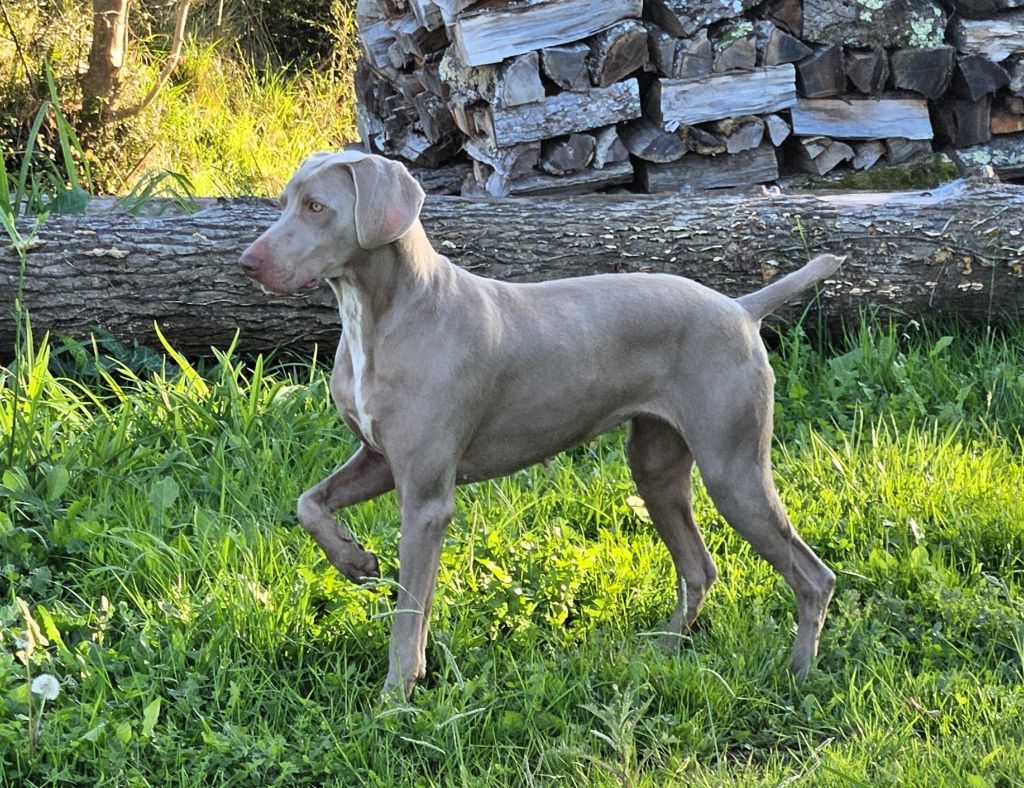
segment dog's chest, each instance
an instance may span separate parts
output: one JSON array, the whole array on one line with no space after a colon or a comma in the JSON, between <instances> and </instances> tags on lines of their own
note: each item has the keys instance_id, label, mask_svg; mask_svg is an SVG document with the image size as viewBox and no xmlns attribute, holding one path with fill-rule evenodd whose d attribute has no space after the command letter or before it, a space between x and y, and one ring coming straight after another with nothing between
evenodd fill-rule
<instances>
[{"instance_id":1,"label":"dog's chest","mask_svg":"<svg viewBox=\"0 0 1024 788\"><path fill-rule=\"evenodd\" d=\"M356 424L363 438L372 447L380 451L374 427L374 422L369 411L368 393L373 373L372 355L369 350L366 317L363 302L355 288L341 287L336 290L343 330L331 378L331 391L336 405L342 414Z\"/></svg>"}]
</instances>

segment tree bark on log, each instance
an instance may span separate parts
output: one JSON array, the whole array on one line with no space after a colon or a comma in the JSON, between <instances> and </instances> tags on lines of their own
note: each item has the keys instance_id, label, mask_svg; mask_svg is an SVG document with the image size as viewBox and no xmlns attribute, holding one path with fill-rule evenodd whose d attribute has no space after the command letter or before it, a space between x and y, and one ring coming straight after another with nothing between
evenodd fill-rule
<instances>
[{"instance_id":1,"label":"tree bark on log","mask_svg":"<svg viewBox=\"0 0 1024 788\"><path fill-rule=\"evenodd\" d=\"M455 197L429 197L422 220L437 250L478 275L521 282L606 272L663 271L685 275L732 295L749 292L825 250L850 255L838 276L823 287L821 299L802 293L775 318L794 322L807 310L812 325L854 324L865 307L906 319L949 313L971 321L1024 320L1024 241L1018 220L1024 210L1024 187L971 179L921 193L737 194L694 200L691 195L612 195L549 199L473 201ZM323 356L336 344L341 324L328 287L302 297L265 296L235 265L242 250L279 214L270 200L242 199L212 202L195 215L136 216L93 209L85 216L51 216L27 257L23 296L37 338L45 331L83 339L99 328L122 340L155 346L154 321L177 349L190 356L208 355L211 346L226 347L239 330L239 350L249 353L285 348L307 352L318 342ZM13 307L19 261L12 250L0 249L0 354L9 358L14 340Z\"/></svg>"}]
</instances>

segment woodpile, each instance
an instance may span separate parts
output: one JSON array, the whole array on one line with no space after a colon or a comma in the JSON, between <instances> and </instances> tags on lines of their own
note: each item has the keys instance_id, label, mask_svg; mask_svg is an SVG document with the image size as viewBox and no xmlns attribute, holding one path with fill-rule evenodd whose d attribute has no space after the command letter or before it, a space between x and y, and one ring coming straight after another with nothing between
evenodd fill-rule
<instances>
[{"instance_id":1,"label":"woodpile","mask_svg":"<svg viewBox=\"0 0 1024 788\"><path fill-rule=\"evenodd\" d=\"M903 161L919 153L948 149L964 172L990 166L1001 178L1018 179L1024 171L1024 0L902 0L838 3L831 0L478 0L358 0L357 19L363 55L357 72L358 122L363 147L426 168L472 166L462 185L462 194L497 196L577 193L619 187L656 192L717 189L770 183L789 173L826 174L840 167L862 170Z\"/></svg>"}]
</instances>

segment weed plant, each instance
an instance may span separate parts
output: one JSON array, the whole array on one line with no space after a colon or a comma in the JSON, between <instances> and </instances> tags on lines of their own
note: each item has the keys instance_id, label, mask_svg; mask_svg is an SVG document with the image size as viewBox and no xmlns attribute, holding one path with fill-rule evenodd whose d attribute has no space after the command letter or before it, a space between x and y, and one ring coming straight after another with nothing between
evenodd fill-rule
<instances>
[{"instance_id":1,"label":"weed plant","mask_svg":"<svg viewBox=\"0 0 1024 788\"><path fill-rule=\"evenodd\" d=\"M723 576L710 593L698 631L665 656L654 643L675 602L671 564L634 493L618 432L506 478L462 488L445 547L428 655L429 675L411 704L383 705L377 696L385 673L392 586L361 590L340 577L294 520L294 498L344 459L356 442L329 406L325 368L281 361L243 364L230 349L199 369L171 351L117 361L90 347L25 340L17 367L0 372L0 430L13 444L0 484L0 783L10 785L711 785L1017 785L1024 776L1024 600L1024 465L1020 428L1024 420L1024 330L895 328L871 325L833 345L818 345L795 330L783 334L772 357L778 379L775 475L796 526L840 575L817 671L799 686L785 672L794 628L792 596L780 578L725 525L698 484L696 514ZM398 515L392 494L342 514L395 578ZM44 703L28 683L46 673L60 680L60 694ZM30 657L17 646L34 627L39 636Z\"/></svg>"}]
</instances>

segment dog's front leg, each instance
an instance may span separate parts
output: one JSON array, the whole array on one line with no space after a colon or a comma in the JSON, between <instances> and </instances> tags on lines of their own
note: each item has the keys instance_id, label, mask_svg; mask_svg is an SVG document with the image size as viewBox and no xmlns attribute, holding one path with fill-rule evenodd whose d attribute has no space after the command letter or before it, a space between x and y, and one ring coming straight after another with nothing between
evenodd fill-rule
<instances>
[{"instance_id":1,"label":"dog's front leg","mask_svg":"<svg viewBox=\"0 0 1024 788\"><path fill-rule=\"evenodd\" d=\"M389 670L384 690L386 694L400 689L407 700L411 695L414 685L426 672L426 642L430 612L436 584L445 532L454 512L454 472L448 480L426 483L403 484L400 479L397 486L402 524L399 547L399 588L389 652Z\"/></svg>"},{"instance_id":2,"label":"dog's front leg","mask_svg":"<svg viewBox=\"0 0 1024 788\"><path fill-rule=\"evenodd\" d=\"M364 548L348 529L338 523L333 514L335 510L370 499L393 489L394 484L390 468L382 455L363 445L344 465L325 479L302 494L298 500L297 516L304 529L315 539L333 566L354 582L361 583L378 578L380 574L376 556Z\"/></svg>"}]
</instances>

